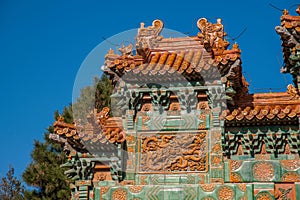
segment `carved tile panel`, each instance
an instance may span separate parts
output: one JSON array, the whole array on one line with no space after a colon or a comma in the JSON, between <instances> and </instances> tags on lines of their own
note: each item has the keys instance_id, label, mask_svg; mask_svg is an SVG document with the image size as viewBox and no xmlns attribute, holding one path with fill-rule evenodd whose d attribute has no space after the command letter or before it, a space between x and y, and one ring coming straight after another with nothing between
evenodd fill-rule
<instances>
[{"instance_id":1,"label":"carved tile panel","mask_svg":"<svg viewBox=\"0 0 300 200\"><path fill-rule=\"evenodd\" d=\"M206 172L208 168L207 157L208 153L207 140L207 131L202 131L192 134L193 133L171 134L164 134L162 135L158 134L154 135L148 134L142 134L140 144L140 167L139 171L142 173L168 173L172 172L176 173L195 172Z\"/></svg>"}]
</instances>

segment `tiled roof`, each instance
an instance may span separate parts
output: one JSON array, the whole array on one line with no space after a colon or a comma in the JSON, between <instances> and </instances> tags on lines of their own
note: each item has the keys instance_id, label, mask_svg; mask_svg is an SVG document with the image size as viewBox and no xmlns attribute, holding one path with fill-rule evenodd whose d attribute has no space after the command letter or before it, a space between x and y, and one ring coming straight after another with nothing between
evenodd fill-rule
<instances>
[{"instance_id":1,"label":"tiled roof","mask_svg":"<svg viewBox=\"0 0 300 200\"><path fill-rule=\"evenodd\" d=\"M239 105L235 109L231 111L227 110L223 112L222 117L225 118L225 125L236 124L243 124L241 125L252 124L260 125L267 124L280 124L284 123L288 121L293 121L298 123L298 118L300 115L300 101L299 96L291 96L290 94L282 92L283 93L264 93L248 95L245 97L243 102L239 102Z\"/></svg>"},{"instance_id":2,"label":"tiled roof","mask_svg":"<svg viewBox=\"0 0 300 200\"><path fill-rule=\"evenodd\" d=\"M60 136L69 139L73 141L90 141L94 143L98 142L103 143L107 143L107 141L111 143L122 143L125 139L125 135L122 124L122 119L118 117L108 117L109 108L105 108L101 112L97 113L93 113L88 118L91 123L89 123L83 127L79 125L65 123L62 118L61 118L53 124L55 133ZM95 114L95 118L91 116Z\"/></svg>"},{"instance_id":3,"label":"tiled roof","mask_svg":"<svg viewBox=\"0 0 300 200\"><path fill-rule=\"evenodd\" d=\"M300 16L291 16L287 10L284 10L283 15L281 17L281 25L288 29L295 28L296 31L299 32L300 32ZM300 6L299 6L296 11L299 15L300 13Z\"/></svg>"},{"instance_id":4,"label":"tiled roof","mask_svg":"<svg viewBox=\"0 0 300 200\"><path fill-rule=\"evenodd\" d=\"M79 137L77 133L76 128L74 124L65 123L63 118L59 118L58 120L54 122L53 127L54 125L54 132L59 135L68 138L72 137L73 138L78 141Z\"/></svg>"},{"instance_id":5,"label":"tiled roof","mask_svg":"<svg viewBox=\"0 0 300 200\"><path fill-rule=\"evenodd\" d=\"M198 36L174 38L165 38L158 35L160 31L152 31L155 29L163 29L161 20L156 28L155 25L145 28L144 25L139 29L139 33L137 37L136 50L137 54L134 56L129 47L124 47L121 49L122 55L116 54L111 49L106 56L105 64L103 70L112 77L118 76L127 81L142 81L149 80L153 81L160 80L176 81L182 79L189 81L193 81L219 79L224 76L226 80L230 80L234 89L246 87L242 81L241 64L240 56L241 52L237 44L233 44L231 49L227 49L230 44L223 38L226 34L219 19L216 24L209 23L204 17L198 21L198 27L200 30Z\"/></svg>"},{"instance_id":6,"label":"tiled roof","mask_svg":"<svg viewBox=\"0 0 300 200\"><path fill-rule=\"evenodd\" d=\"M230 66L233 62L240 58L240 51L235 44L232 50L228 50L216 55L213 60L210 54L206 52L203 48L195 49L188 49L177 51L152 51L148 58L144 60L141 56L117 56L111 52L106 56L106 66L111 70L115 72L120 76L127 72L131 71L135 74L146 74L150 77L158 75L172 74L176 72L179 74L185 74L190 75L196 73L201 73L201 71L207 71L212 67L214 67L224 73Z\"/></svg>"},{"instance_id":7,"label":"tiled roof","mask_svg":"<svg viewBox=\"0 0 300 200\"><path fill-rule=\"evenodd\" d=\"M84 128L81 134L81 138L85 141L90 140L93 142L97 142L106 143L107 141L111 143L120 143L124 141L125 139L125 132L123 131L122 118L118 117L109 117L109 113L110 109L108 107L104 107L101 112L97 112L96 110L88 116L88 120L89 122Z\"/></svg>"},{"instance_id":8,"label":"tiled roof","mask_svg":"<svg viewBox=\"0 0 300 200\"><path fill-rule=\"evenodd\" d=\"M297 117L300 113L300 111L299 106L277 106L273 107L269 106L255 106L251 108L252 107L248 106L245 108L238 108L233 110L226 118L227 121L237 120L238 121L245 120L249 120L247 121L258 119L256 120L261 120L265 118L271 120L276 118L278 119L282 119L286 117L292 118Z\"/></svg>"}]
</instances>

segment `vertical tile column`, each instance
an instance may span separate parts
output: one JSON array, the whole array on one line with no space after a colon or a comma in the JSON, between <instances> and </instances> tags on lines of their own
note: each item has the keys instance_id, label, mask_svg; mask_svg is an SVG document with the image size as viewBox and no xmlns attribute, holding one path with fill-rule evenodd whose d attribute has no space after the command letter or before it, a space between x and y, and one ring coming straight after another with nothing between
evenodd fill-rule
<instances>
[{"instance_id":1,"label":"vertical tile column","mask_svg":"<svg viewBox=\"0 0 300 200\"><path fill-rule=\"evenodd\" d=\"M133 121L134 114L134 110L127 110L126 113L126 119L125 121L126 125L124 126L126 131L126 143L127 147L125 150L125 158L122 160L125 160L125 164L124 173L126 173L126 177L124 181L124 184L134 184L136 167L136 145L137 143L136 138L136 134L134 120Z\"/></svg>"},{"instance_id":2,"label":"vertical tile column","mask_svg":"<svg viewBox=\"0 0 300 200\"><path fill-rule=\"evenodd\" d=\"M215 107L212 111L212 125L210 129L210 149L209 147L210 153L209 159L210 169L210 179L211 183L224 183L224 165L222 151L222 143L221 138L222 134L222 130L219 118L220 109L216 108Z\"/></svg>"}]
</instances>

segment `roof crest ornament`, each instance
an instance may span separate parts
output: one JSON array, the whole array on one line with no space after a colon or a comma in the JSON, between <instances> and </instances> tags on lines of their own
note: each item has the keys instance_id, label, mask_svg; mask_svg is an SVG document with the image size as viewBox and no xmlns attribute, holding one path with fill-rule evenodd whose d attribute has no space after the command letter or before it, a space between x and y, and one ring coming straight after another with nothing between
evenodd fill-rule
<instances>
[{"instance_id":1,"label":"roof crest ornament","mask_svg":"<svg viewBox=\"0 0 300 200\"><path fill-rule=\"evenodd\" d=\"M294 84L299 91L300 85L300 31L300 16L294 16L290 15L288 11L284 9L282 17L281 18L281 25L276 27L275 29L277 33L281 36L284 65L281 69L280 71L283 73L289 73L292 75ZM297 14L300 15L300 4L296 10Z\"/></svg>"},{"instance_id":2,"label":"roof crest ornament","mask_svg":"<svg viewBox=\"0 0 300 200\"><path fill-rule=\"evenodd\" d=\"M128 57L133 56L133 46L131 42L130 44L126 46L123 44L122 45L118 50L122 53L123 56L130 56Z\"/></svg>"},{"instance_id":3,"label":"roof crest ornament","mask_svg":"<svg viewBox=\"0 0 300 200\"><path fill-rule=\"evenodd\" d=\"M149 49L150 49L157 46L157 41L161 40L163 37L158 34L160 34L162 30L164 25L162 21L158 19L157 19L152 22L152 26L149 26L145 28L145 24L143 22L140 24L140 28L138 30L138 34L136 40L136 49L138 54L144 57L146 57Z\"/></svg>"},{"instance_id":4,"label":"roof crest ornament","mask_svg":"<svg viewBox=\"0 0 300 200\"><path fill-rule=\"evenodd\" d=\"M164 25L162 21L158 19L157 19L152 22L152 26L149 26L145 28L145 24L142 22L140 25L140 27L138 31L138 37L145 36L158 36L162 30Z\"/></svg>"},{"instance_id":5,"label":"roof crest ornament","mask_svg":"<svg viewBox=\"0 0 300 200\"><path fill-rule=\"evenodd\" d=\"M198 33L198 36L206 49L209 52L216 52L219 54L221 53L228 48L229 44L229 42L224 39L224 36L227 36L226 32L224 32L224 29L221 18L218 18L216 23L214 24L210 22L208 22L206 18L200 18L197 22L197 26L201 32Z\"/></svg>"},{"instance_id":6,"label":"roof crest ornament","mask_svg":"<svg viewBox=\"0 0 300 200\"><path fill-rule=\"evenodd\" d=\"M287 87L287 89L286 93L290 95L289 96L292 98L290 99L298 99L299 97L298 91L297 88L294 87L293 84L289 84Z\"/></svg>"}]
</instances>

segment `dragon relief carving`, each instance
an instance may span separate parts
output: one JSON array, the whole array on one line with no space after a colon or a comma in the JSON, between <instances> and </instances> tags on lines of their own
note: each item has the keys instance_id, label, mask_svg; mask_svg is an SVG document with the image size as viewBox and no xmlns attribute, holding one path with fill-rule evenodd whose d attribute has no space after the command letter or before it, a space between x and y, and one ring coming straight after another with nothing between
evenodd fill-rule
<instances>
[{"instance_id":1,"label":"dragon relief carving","mask_svg":"<svg viewBox=\"0 0 300 200\"><path fill-rule=\"evenodd\" d=\"M195 134L188 134L166 135L162 135L142 136L141 152L142 150L141 159L141 168L140 168L142 172L150 172L154 171L158 172L177 171L206 171L207 167L206 163L207 155L207 151L206 132L202 132Z\"/></svg>"}]
</instances>

